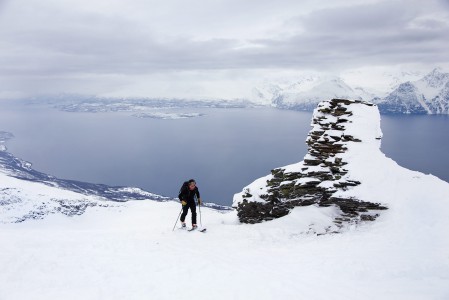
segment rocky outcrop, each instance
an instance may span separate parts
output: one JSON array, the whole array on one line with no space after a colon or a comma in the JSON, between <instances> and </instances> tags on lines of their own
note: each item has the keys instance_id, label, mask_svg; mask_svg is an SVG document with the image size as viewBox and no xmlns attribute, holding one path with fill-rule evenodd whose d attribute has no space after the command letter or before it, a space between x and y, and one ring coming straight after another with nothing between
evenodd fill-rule
<instances>
[{"instance_id":1,"label":"rocky outcrop","mask_svg":"<svg viewBox=\"0 0 449 300\"><path fill-rule=\"evenodd\" d=\"M350 162L349 154L355 155L360 153L360 149L352 149L355 144L364 143L363 128L363 123L371 121L363 118L363 113L354 115L354 111L379 112L374 104L357 100L333 99L329 101L321 102L315 110L311 129L307 137L308 151L302 162L288 166L272 170L271 174L254 182L234 197L234 205L237 209L240 221L244 223L256 223L281 217L287 215L293 207L315 205L323 207L336 206L341 210L341 214L334 220L335 224L342 224L346 222L355 222L375 219L379 215L375 212L387 208L377 203L368 202L351 196L345 197L341 192L362 184L357 179L352 177L347 167ZM380 129L373 134L373 129L366 137L371 142L380 144L381 134Z\"/></svg>"}]
</instances>

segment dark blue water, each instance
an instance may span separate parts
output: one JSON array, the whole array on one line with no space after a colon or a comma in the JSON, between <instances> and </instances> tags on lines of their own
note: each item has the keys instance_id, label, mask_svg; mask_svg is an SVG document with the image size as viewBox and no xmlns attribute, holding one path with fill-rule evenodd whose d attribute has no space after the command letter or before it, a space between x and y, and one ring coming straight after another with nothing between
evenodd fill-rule
<instances>
[{"instance_id":1,"label":"dark blue water","mask_svg":"<svg viewBox=\"0 0 449 300\"><path fill-rule=\"evenodd\" d=\"M389 157L393 158L399 165L428 174L432 174L448 182L449 182L449 115L397 115L393 116L387 115L381 115L381 127L383 132L383 136L381 150Z\"/></svg>"},{"instance_id":2,"label":"dark blue water","mask_svg":"<svg viewBox=\"0 0 449 300\"><path fill-rule=\"evenodd\" d=\"M77 113L61 112L50 108L31 106L0 107L0 130L12 132L16 137L8 143L9 152L32 163L35 169L61 178L123 186L136 186L158 194L175 197L182 182L190 178L196 179L204 201L230 205L233 195L255 179L268 174L274 168L301 161L307 150L305 139L310 128L312 113L278 110L269 108L257 109L185 109L178 112L196 112L205 113L202 117L178 120L141 119L132 117L130 113ZM394 159L401 165L411 169L433 174L449 182L449 140L447 136L449 129L449 116L382 116L382 129L384 133L382 148L386 155Z\"/></svg>"},{"instance_id":3,"label":"dark blue water","mask_svg":"<svg viewBox=\"0 0 449 300\"><path fill-rule=\"evenodd\" d=\"M311 114L271 109L194 109L190 112L206 113L202 117L178 120L141 119L133 117L128 113L71 113L36 107L22 107L18 109L4 110L0 117L0 130L12 132L16 137L8 143L8 149L16 156L31 162L35 169L61 178L113 185L136 186L155 193L167 196L176 196L183 181L192 178L196 179L204 201L230 205L233 194L240 191L247 184L259 177L266 175L274 168L302 160L306 151L305 138L309 130Z\"/></svg>"}]
</instances>

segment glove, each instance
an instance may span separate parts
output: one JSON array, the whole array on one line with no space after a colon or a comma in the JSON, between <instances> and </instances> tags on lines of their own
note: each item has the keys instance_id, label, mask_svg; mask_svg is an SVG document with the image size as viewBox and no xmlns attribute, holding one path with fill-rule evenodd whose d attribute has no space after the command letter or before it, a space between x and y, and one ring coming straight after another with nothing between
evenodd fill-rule
<instances>
[{"instance_id":1,"label":"glove","mask_svg":"<svg viewBox=\"0 0 449 300\"><path fill-rule=\"evenodd\" d=\"M187 204L187 202L183 200L181 202L182 206L188 205Z\"/></svg>"},{"instance_id":2,"label":"glove","mask_svg":"<svg viewBox=\"0 0 449 300\"><path fill-rule=\"evenodd\" d=\"M198 205L201 205L202 203L201 199L198 198Z\"/></svg>"}]
</instances>

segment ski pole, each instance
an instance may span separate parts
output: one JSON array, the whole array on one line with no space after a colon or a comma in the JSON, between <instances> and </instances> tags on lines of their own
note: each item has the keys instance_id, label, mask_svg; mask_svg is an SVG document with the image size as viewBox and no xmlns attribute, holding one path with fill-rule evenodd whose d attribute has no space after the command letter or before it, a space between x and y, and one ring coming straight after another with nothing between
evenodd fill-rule
<instances>
[{"instance_id":1,"label":"ski pole","mask_svg":"<svg viewBox=\"0 0 449 300\"><path fill-rule=\"evenodd\" d=\"M202 227L201 212L201 202L195 194L195 198L198 204L199 209L200 221L200 226Z\"/></svg>"},{"instance_id":2,"label":"ski pole","mask_svg":"<svg viewBox=\"0 0 449 300\"><path fill-rule=\"evenodd\" d=\"M199 202L199 209L200 221L200 225L202 228L202 224L201 211L201 202Z\"/></svg>"},{"instance_id":3,"label":"ski pole","mask_svg":"<svg viewBox=\"0 0 449 300\"><path fill-rule=\"evenodd\" d=\"M174 226L172 231L174 231L175 228L178 220L183 210L182 206L181 209L181 210L177 218Z\"/></svg>"}]
</instances>

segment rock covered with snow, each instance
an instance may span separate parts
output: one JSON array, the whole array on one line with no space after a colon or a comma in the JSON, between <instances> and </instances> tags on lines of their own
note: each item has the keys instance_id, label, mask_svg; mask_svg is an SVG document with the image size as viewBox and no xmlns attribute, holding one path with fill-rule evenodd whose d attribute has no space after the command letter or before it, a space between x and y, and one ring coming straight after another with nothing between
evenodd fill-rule
<instances>
[{"instance_id":1,"label":"rock covered with snow","mask_svg":"<svg viewBox=\"0 0 449 300\"><path fill-rule=\"evenodd\" d=\"M356 222L367 220L374 220L378 215L377 211L386 209L386 206L345 194L350 188L364 183L350 173L351 157L356 156L365 156L368 160L370 151L379 151L381 136L379 111L374 104L357 100L334 99L320 103L314 112L312 126L306 141L309 147L308 152L301 162L272 170L270 175L259 179L243 189L241 193L235 194L233 206L237 208L240 221L246 223L256 223L281 217L287 215L294 207L314 205L321 207L328 207L333 206L339 210L334 221L337 228L348 222Z\"/></svg>"}]
</instances>

